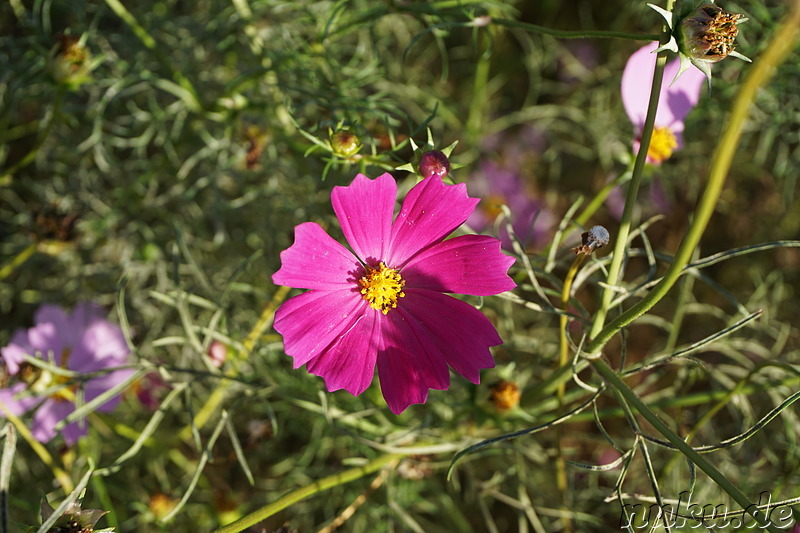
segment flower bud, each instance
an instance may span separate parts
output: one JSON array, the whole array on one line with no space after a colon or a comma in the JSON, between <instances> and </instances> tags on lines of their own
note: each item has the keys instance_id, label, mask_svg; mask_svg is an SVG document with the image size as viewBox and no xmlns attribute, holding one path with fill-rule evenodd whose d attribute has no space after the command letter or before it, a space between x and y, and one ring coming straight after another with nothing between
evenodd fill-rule
<instances>
[{"instance_id":1,"label":"flower bud","mask_svg":"<svg viewBox=\"0 0 800 533\"><path fill-rule=\"evenodd\" d=\"M576 254L590 254L597 249L607 245L610 240L610 236L608 230L602 226L596 225L591 228L586 232L582 233L581 237L582 241L581 246L575 248Z\"/></svg>"},{"instance_id":2,"label":"flower bud","mask_svg":"<svg viewBox=\"0 0 800 533\"><path fill-rule=\"evenodd\" d=\"M78 39L72 36L60 35L58 44L53 50L48 61L48 70L55 81L72 89L76 89L90 79L90 64L91 56L88 49L80 43Z\"/></svg>"},{"instance_id":3,"label":"flower bud","mask_svg":"<svg viewBox=\"0 0 800 533\"><path fill-rule=\"evenodd\" d=\"M450 169L450 163L446 155L442 152L438 150L432 150L422 155L419 164L419 174L424 178L428 178L435 175L443 179L448 173Z\"/></svg>"},{"instance_id":4,"label":"flower bud","mask_svg":"<svg viewBox=\"0 0 800 533\"><path fill-rule=\"evenodd\" d=\"M734 41L738 34L737 24L744 21L741 14L727 12L713 4L704 4L681 20L678 31L680 51L691 59L710 62L717 62L725 58L734 51Z\"/></svg>"},{"instance_id":5,"label":"flower bud","mask_svg":"<svg viewBox=\"0 0 800 533\"><path fill-rule=\"evenodd\" d=\"M518 384L512 382L503 380L495 384L491 388L491 398L497 410L501 412L507 411L517 406L519 403L521 395Z\"/></svg>"},{"instance_id":6,"label":"flower bud","mask_svg":"<svg viewBox=\"0 0 800 533\"><path fill-rule=\"evenodd\" d=\"M220 341L214 340L210 345L208 349L208 355L212 363L215 367L220 368L224 363L227 357L228 353L228 347Z\"/></svg>"},{"instance_id":7,"label":"flower bud","mask_svg":"<svg viewBox=\"0 0 800 533\"><path fill-rule=\"evenodd\" d=\"M340 130L330 136L330 142L333 152L340 157L348 158L354 156L361 148L360 139L354 134L347 130Z\"/></svg>"}]
</instances>

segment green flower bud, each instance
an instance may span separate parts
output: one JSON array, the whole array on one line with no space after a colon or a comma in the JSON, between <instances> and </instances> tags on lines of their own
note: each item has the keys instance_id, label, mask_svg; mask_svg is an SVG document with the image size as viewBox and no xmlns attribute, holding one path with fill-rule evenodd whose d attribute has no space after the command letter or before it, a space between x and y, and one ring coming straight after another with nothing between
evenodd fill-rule
<instances>
[{"instance_id":1,"label":"green flower bud","mask_svg":"<svg viewBox=\"0 0 800 533\"><path fill-rule=\"evenodd\" d=\"M349 158L355 155L361 148L360 139L354 134L347 130L340 130L330 135L330 144L334 154L344 158Z\"/></svg>"},{"instance_id":2,"label":"green flower bud","mask_svg":"<svg viewBox=\"0 0 800 533\"><path fill-rule=\"evenodd\" d=\"M64 35L58 35L59 43L54 47L48 60L48 69L55 82L74 90L91 79L90 72L91 55L88 49L75 37Z\"/></svg>"}]
</instances>

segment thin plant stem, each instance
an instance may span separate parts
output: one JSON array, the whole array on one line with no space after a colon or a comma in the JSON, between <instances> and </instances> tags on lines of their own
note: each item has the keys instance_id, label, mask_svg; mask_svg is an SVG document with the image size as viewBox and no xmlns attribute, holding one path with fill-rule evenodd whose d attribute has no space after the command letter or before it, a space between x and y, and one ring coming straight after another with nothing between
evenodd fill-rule
<instances>
[{"instance_id":1,"label":"thin plant stem","mask_svg":"<svg viewBox=\"0 0 800 533\"><path fill-rule=\"evenodd\" d=\"M615 293L614 288L619 283L623 262L626 252L633 214L654 127L663 79L663 73L666 62L666 51L662 51L657 55L647 112L641 136L640 145L636 157L626 197L624 208L616 238L613 255L609 266L606 286L603 291L599 308L596 313L590 330L589 339L594 339L603 328L610 304ZM662 44L666 43L670 36L670 29L665 24L661 38ZM672 11L674 4L674 0L667 0L666 10Z\"/></svg>"},{"instance_id":2,"label":"thin plant stem","mask_svg":"<svg viewBox=\"0 0 800 533\"><path fill-rule=\"evenodd\" d=\"M381 456L363 465L322 479L292 492L272 503L261 508L230 524L217 529L215 533L237 533L259 522L300 501L335 487L349 483L370 474L399 461L406 454L396 453L390 453Z\"/></svg>"},{"instance_id":3,"label":"thin plant stem","mask_svg":"<svg viewBox=\"0 0 800 533\"><path fill-rule=\"evenodd\" d=\"M556 461L556 483L561 496L563 511L562 517L563 529L566 533L571 533L574 529L568 505L568 483L565 460L561 444L563 427L557 425L558 453ZM586 254L578 254L572 264L565 277L562 289L560 306L564 311L568 311L571 289L576 275L587 256ZM561 314L559 322L560 343L559 358L559 367L566 367L569 362L569 347L567 330L570 317L566 314ZM558 384L557 395L559 406L559 412L561 412L564 402L566 382Z\"/></svg>"},{"instance_id":4,"label":"thin plant stem","mask_svg":"<svg viewBox=\"0 0 800 533\"><path fill-rule=\"evenodd\" d=\"M23 250L7 263L0 268L0 280L4 279L10 275L19 267L27 261L37 250L37 243L32 243Z\"/></svg>"},{"instance_id":5,"label":"thin plant stem","mask_svg":"<svg viewBox=\"0 0 800 533\"><path fill-rule=\"evenodd\" d=\"M600 190L591 200L579 215L574 220L579 227L584 227L590 219L603 204L613 189L631 178L631 171L630 168L605 185Z\"/></svg>"},{"instance_id":6,"label":"thin plant stem","mask_svg":"<svg viewBox=\"0 0 800 533\"><path fill-rule=\"evenodd\" d=\"M654 41L659 39L659 34L639 34L623 32L605 31L560 30L514 20L501 19L492 19L493 24L523 29L531 32L544 34L563 39L613 38L640 41Z\"/></svg>"},{"instance_id":7,"label":"thin plant stem","mask_svg":"<svg viewBox=\"0 0 800 533\"><path fill-rule=\"evenodd\" d=\"M183 428L179 434L180 440L187 440L193 436L193 427L199 429L205 425L224 400L227 389L231 382L230 380L222 380L213 391L203 406L194 417L192 423ZM264 332L272 323L277 306L286 298L290 288L286 287L278 287L273 297L263 310L258 320L251 330L243 344L245 350L244 355L249 355ZM226 377L231 377L236 374L231 370Z\"/></svg>"},{"instance_id":8,"label":"thin plant stem","mask_svg":"<svg viewBox=\"0 0 800 533\"><path fill-rule=\"evenodd\" d=\"M10 411L4 403L0 400L0 413L14 426L18 433L31 447L45 465L49 467L58 482L61 486L65 494L71 493L74 488L73 482L68 474L56 464L52 456L44 446L34 438L27 426L15 415Z\"/></svg>"},{"instance_id":9,"label":"thin plant stem","mask_svg":"<svg viewBox=\"0 0 800 533\"><path fill-rule=\"evenodd\" d=\"M780 529L770 523L769 517L754 509L755 505L734 485L706 459L689 445L660 419L616 373L603 359L597 358L590 362L595 371L603 377L609 385L613 388L632 406L658 431L674 446L713 480L735 501L763 527L772 533L780 533Z\"/></svg>"},{"instance_id":10,"label":"thin plant stem","mask_svg":"<svg viewBox=\"0 0 800 533\"><path fill-rule=\"evenodd\" d=\"M731 113L713 157L707 185L688 230L664 276L643 299L611 321L604 327L592 335L585 349L585 353L594 355L621 329L645 313L664 297L678 279L691 258L715 209L752 104L760 88L768 82L777 68L790 54L796 46L800 37L800 0L794 0L792 8L774 34L762 56L755 62L745 78L736 97ZM598 319L594 324L596 328L602 326L602 320ZM614 285L609 275L609 284Z\"/></svg>"}]
</instances>

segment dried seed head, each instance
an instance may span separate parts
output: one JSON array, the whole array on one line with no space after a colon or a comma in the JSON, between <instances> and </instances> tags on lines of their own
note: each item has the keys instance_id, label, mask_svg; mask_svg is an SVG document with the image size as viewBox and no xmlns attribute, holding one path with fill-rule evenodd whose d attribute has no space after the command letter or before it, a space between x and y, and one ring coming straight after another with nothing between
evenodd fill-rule
<instances>
[{"instance_id":1,"label":"dried seed head","mask_svg":"<svg viewBox=\"0 0 800 533\"><path fill-rule=\"evenodd\" d=\"M574 249L577 254L590 254L597 249L607 245L610 241L610 236L608 230L602 226L596 225L591 228L586 232L582 233L581 237L582 241L581 246Z\"/></svg>"},{"instance_id":2,"label":"dried seed head","mask_svg":"<svg viewBox=\"0 0 800 533\"><path fill-rule=\"evenodd\" d=\"M738 34L738 24L745 20L741 14L727 12L714 4L705 4L681 20L679 30L680 50L691 59L710 62L716 62L725 58L733 52L735 47L734 41Z\"/></svg>"}]
</instances>

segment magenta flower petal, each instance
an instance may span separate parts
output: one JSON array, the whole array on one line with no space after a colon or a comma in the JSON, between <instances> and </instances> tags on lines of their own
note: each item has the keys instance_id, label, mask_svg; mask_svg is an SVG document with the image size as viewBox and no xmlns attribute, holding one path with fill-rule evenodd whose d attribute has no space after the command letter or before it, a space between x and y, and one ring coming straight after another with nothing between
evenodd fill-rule
<instances>
[{"instance_id":1,"label":"magenta flower petal","mask_svg":"<svg viewBox=\"0 0 800 533\"><path fill-rule=\"evenodd\" d=\"M366 262L371 264L384 257L391 233L392 219L397 191L396 183L390 174L386 173L373 180L361 174L357 175L352 184L346 187L334 187L331 197L332 204L346 239L357 256Z\"/></svg>"},{"instance_id":2,"label":"magenta flower petal","mask_svg":"<svg viewBox=\"0 0 800 533\"><path fill-rule=\"evenodd\" d=\"M512 290L516 285L506 272L516 259L501 252L501 243L497 239L486 236L468 235L453 238L430 246L412 258L401 271L409 287L447 292L476 295L490 295Z\"/></svg>"},{"instance_id":3,"label":"magenta flower petal","mask_svg":"<svg viewBox=\"0 0 800 533\"><path fill-rule=\"evenodd\" d=\"M426 178L409 192L398 216L387 228L396 187L392 178L387 174L373 181L359 174L351 186L335 188L333 203L348 240L364 264L359 263L346 252L340 252L321 228L306 224L298 226L295 244L281 255L283 265L273 278L277 283L312 289L283 303L275 314L274 329L283 336L285 353L292 357L295 369L305 364L309 372L323 378L329 391L344 389L357 396L371 384L376 364L385 399L393 413L399 413L413 403L425 402L429 389L447 389L450 379L448 364L474 382L479 381L479 370L494 366L488 347L502 343L493 327L478 310L440 292L456 291L487 295L510 290L515 285L506 273L514 258L501 254L499 241L488 237L472 236L443 241L448 234L466 220L478 201L467 196L465 186L446 186L439 177Z\"/></svg>"},{"instance_id":4,"label":"magenta flower petal","mask_svg":"<svg viewBox=\"0 0 800 533\"><path fill-rule=\"evenodd\" d=\"M298 368L318 356L341 335L345 333L368 310L368 303L352 288L335 291L311 291L292 298L284 303L275 314L274 327L284 338L285 353L294 358L294 368Z\"/></svg>"},{"instance_id":5,"label":"magenta flower petal","mask_svg":"<svg viewBox=\"0 0 800 533\"><path fill-rule=\"evenodd\" d=\"M280 254L282 266L272 277L275 284L298 288L330 290L340 288L352 288L355 279L363 274L363 269L354 255L327 234L318 224L309 222L298 225L295 229L295 243Z\"/></svg>"},{"instance_id":6,"label":"magenta flower petal","mask_svg":"<svg viewBox=\"0 0 800 533\"><path fill-rule=\"evenodd\" d=\"M468 304L449 296L433 291L417 289L408 289L404 309L408 309L408 314L414 317L426 331L433 344L439 347L447 363L457 372L473 383L478 384L480 380L479 370L496 366L488 347L502 344L502 340L492 324L479 310Z\"/></svg>"},{"instance_id":7,"label":"magenta flower petal","mask_svg":"<svg viewBox=\"0 0 800 533\"><path fill-rule=\"evenodd\" d=\"M396 313L390 313L384 323L383 333L384 349L378 353L377 365L383 395L391 411L395 414L399 414L412 404L426 402L429 389L443 390L448 388L450 382L449 371L439 341L431 336L417 317L398 308Z\"/></svg>"},{"instance_id":8,"label":"magenta flower petal","mask_svg":"<svg viewBox=\"0 0 800 533\"><path fill-rule=\"evenodd\" d=\"M480 200L468 197L465 184L445 185L439 177L435 175L423 180L410 190L393 225L391 247L388 255L384 260L388 266L395 268L402 267L407 260L427 246L441 240L467 220L477 204Z\"/></svg>"},{"instance_id":9,"label":"magenta flower petal","mask_svg":"<svg viewBox=\"0 0 800 533\"><path fill-rule=\"evenodd\" d=\"M353 325L333 342L324 353L308 362L307 368L310 373L323 377L329 392L344 389L356 396L364 392L373 379L379 341L381 336L381 320L383 316L380 312L367 312L360 316Z\"/></svg>"},{"instance_id":10,"label":"magenta flower petal","mask_svg":"<svg viewBox=\"0 0 800 533\"><path fill-rule=\"evenodd\" d=\"M17 383L6 389L0 389L0 401L8 409L10 413L16 416L20 416L33 408L43 400L39 397L28 395L20 395L26 388L26 383ZM3 411L0 409L0 417L3 417Z\"/></svg>"},{"instance_id":11,"label":"magenta flower petal","mask_svg":"<svg viewBox=\"0 0 800 533\"><path fill-rule=\"evenodd\" d=\"M41 442L49 442L56 434L55 425L74 411L74 405L70 402L49 398L40 405L35 414L32 422L31 431L34 437ZM85 428L82 433L78 436L85 434Z\"/></svg>"}]
</instances>

